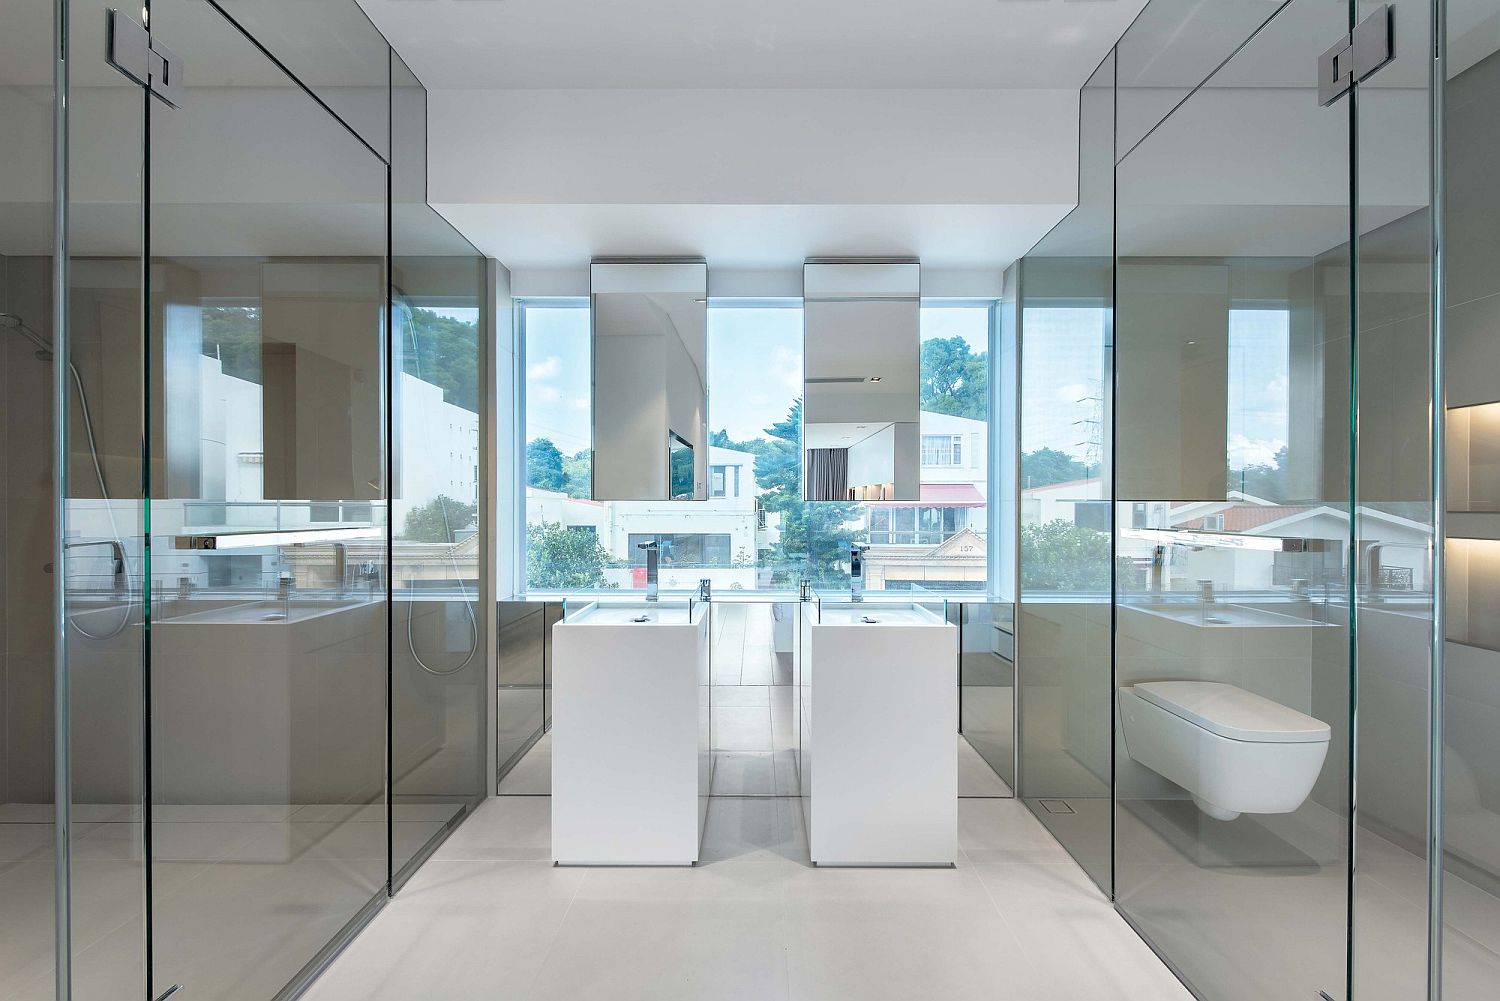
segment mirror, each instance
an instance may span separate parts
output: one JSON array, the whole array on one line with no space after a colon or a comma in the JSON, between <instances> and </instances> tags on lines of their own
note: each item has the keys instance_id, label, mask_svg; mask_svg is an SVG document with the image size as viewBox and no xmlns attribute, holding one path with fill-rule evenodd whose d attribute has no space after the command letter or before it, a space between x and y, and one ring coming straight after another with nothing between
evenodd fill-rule
<instances>
[{"instance_id":1,"label":"mirror","mask_svg":"<svg viewBox=\"0 0 1500 1001\"><path fill-rule=\"evenodd\" d=\"M809 501L918 501L920 472L919 391L920 343L920 265L915 262L815 262L804 264L804 311L803 496Z\"/></svg>"},{"instance_id":2,"label":"mirror","mask_svg":"<svg viewBox=\"0 0 1500 1001\"><path fill-rule=\"evenodd\" d=\"M706 387L707 325L707 267L700 261L594 261L591 266L593 389L593 500L707 500L708 435Z\"/></svg>"}]
</instances>

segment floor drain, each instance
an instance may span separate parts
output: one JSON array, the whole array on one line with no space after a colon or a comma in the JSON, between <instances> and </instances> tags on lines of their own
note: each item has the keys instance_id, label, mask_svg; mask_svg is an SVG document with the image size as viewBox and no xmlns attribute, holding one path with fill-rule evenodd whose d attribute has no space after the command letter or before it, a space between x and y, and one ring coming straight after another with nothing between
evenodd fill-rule
<instances>
[{"instance_id":1,"label":"floor drain","mask_svg":"<svg viewBox=\"0 0 1500 1001\"><path fill-rule=\"evenodd\" d=\"M1062 814L1066 815L1075 814L1074 810L1066 801L1058 799L1040 799L1039 802L1044 809L1049 813L1054 814Z\"/></svg>"}]
</instances>

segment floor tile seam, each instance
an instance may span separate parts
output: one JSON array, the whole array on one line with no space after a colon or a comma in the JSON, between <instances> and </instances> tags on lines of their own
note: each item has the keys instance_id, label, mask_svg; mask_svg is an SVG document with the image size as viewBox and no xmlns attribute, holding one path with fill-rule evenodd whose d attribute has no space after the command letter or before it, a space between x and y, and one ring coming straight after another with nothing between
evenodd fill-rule
<instances>
[{"instance_id":1,"label":"floor tile seam","mask_svg":"<svg viewBox=\"0 0 1500 1001\"><path fill-rule=\"evenodd\" d=\"M591 874L588 869L584 868L564 909L548 942L518 998L532 998L542 975L562 936L572 910Z\"/></svg>"}]
</instances>

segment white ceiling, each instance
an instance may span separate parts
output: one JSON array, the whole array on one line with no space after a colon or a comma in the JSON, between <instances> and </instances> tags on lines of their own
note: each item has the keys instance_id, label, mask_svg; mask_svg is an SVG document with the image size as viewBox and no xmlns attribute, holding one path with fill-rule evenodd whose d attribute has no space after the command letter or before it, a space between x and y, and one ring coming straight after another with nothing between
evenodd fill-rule
<instances>
[{"instance_id":1,"label":"white ceiling","mask_svg":"<svg viewBox=\"0 0 1500 1001\"><path fill-rule=\"evenodd\" d=\"M482 251L519 269L575 267L598 255L697 254L716 267L785 268L817 255L910 255L936 266L1002 268L1031 246L1067 211L1075 198L1076 93L1146 0L546 0L361 0L361 4L430 91L430 202Z\"/></svg>"},{"instance_id":2,"label":"white ceiling","mask_svg":"<svg viewBox=\"0 0 1500 1001\"><path fill-rule=\"evenodd\" d=\"M948 88L1079 87L1142 6L1145 0L756 0L734 4L723 0L360 0L363 7L429 88L725 88L729 87Z\"/></svg>"}]
</instances>

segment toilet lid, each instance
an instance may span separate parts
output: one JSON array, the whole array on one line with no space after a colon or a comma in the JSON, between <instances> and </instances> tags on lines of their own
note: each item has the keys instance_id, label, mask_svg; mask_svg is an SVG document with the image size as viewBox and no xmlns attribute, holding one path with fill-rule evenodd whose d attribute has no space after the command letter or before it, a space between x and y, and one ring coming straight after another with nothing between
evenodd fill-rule
<instances>
[{"instance_id":1,"label":"toilet lid","mask_svg":"<svg viewBox=\"0 0 1500 1001\"><path fill-rule=\"evenodd\" d=\"M1190 681L1160 681L1135 684L1134 690L1139 696L1168 711L1222 736L1236 740L1262 742L1324 742L1330 739L1330 727L1325 723L1274 701L1225 683Z\"/></svg>"}]
</instances>

